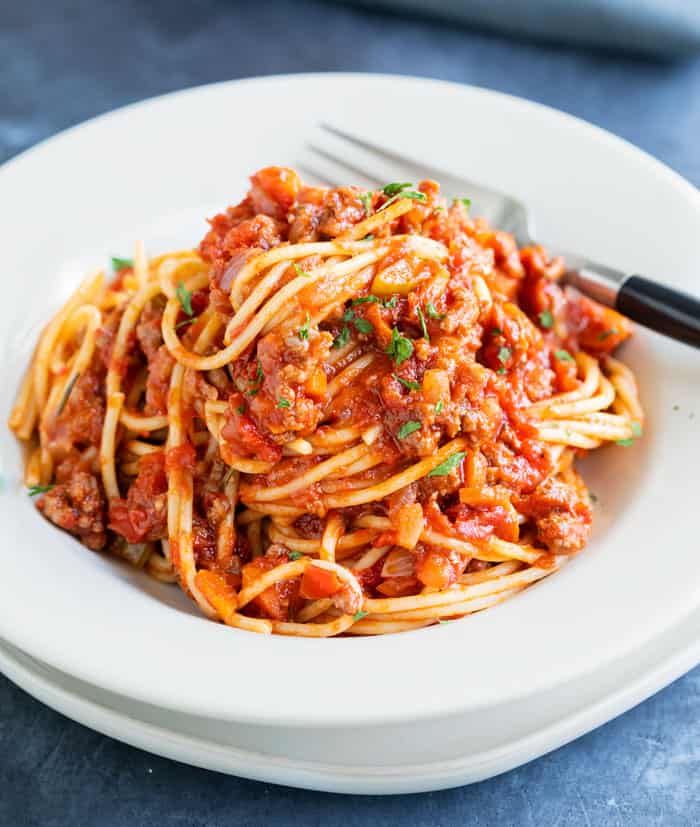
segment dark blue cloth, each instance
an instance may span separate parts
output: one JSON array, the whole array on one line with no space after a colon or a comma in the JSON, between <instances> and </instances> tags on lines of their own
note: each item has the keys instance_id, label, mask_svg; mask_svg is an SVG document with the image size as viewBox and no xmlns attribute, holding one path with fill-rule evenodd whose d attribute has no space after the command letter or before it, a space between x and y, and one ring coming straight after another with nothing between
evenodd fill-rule
<instances>
[{"instance_id":1,"label":"dark blue cloth","mask_svg":"<svg viewBox=\"0 0 700 827\"><path fill-rule=\"evenodd\" d=\"M177 88L234 77L295 71L350 70L395 72L437 77L490 87L553 105L605 127L652 153L694 182L700 184L700 61L673 64L507 38L450 25L310 0L256 3L201 0L195 4L100 0L54 3L26 0L0 3L0 161L63 128L120 105ZM96 734L55 714L0 677L0 825L39 827L137 827L141 825L197 827L284 825L435 827L462 825L512 827L609 827L692 827L700 822L700 669L695 671L633 711L552 754L501 777L454 791L382 799L317 794L239 780L153 757Z\"/></svg>"},{"instance_id":2,"label":"dark blue cloth","mask_svg":"<svg viewBox=\"0 0 700 827\"><path fill-rule=\"evenodd\" d=\"M662 55L675 58L700 51L700 4L695 0L433 0L427 3L423 0L380 0L379 4L366 0L354 0L365 5L380 5L401 12L409 11L464 23L484 26L498 31L532 36L558 42L599 46Z\"/></svg>"}]
</instances>

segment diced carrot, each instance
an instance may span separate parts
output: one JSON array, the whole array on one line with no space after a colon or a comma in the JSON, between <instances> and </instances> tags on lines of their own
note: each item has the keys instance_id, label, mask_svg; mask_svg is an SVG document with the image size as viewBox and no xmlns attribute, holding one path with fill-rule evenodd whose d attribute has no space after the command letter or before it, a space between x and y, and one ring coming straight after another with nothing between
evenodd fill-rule
<instances>
[{"instance_id":1,"label":"diced carrot","mask_svg":"<svg viewBox=\"0 0 700 827\"><path fill-rule=\"evenodd\" d=\"M317 399L324 399L326 394L327 386L327 380L326 375L321 367L317 367L307 381L305 385L305 389L308 395Z\"/></svg>"},{"instance_id":2,"label":"diced carrot","mask_svg":"<svg viewBox=\"0 0 700 827\"><path fill-rule=\"evenodd\" d=\"M341 584L335 572L311 564L306 568L302 577L300 595L307 599L317 599L329 597L335 594L340 589Z\"/></svg>"},{"instance_id":3,"label":"diced carrot","mask_svg":"<svg viewBox=\"0 0 700 827\"><path fill-rule=\"evenodd\" d=\"M435 404L442 399L443 405L451 399L449 375L445 370L437 369L430 369L425 371L422 382L423 396L428 403Z\"/></svg>"},{"instance_id":4,"label":"diced carrot","mask_svg":"<svg viewBox=\"0 0 700 827\"><path fill-rule=\"evenodd\" d=\"M416 546L424 527L424 519L422 507L418 502L400 507L393 521L397 527L396 532L396 544L408 549L412 549Z\"/></svg>"}]
</instances>

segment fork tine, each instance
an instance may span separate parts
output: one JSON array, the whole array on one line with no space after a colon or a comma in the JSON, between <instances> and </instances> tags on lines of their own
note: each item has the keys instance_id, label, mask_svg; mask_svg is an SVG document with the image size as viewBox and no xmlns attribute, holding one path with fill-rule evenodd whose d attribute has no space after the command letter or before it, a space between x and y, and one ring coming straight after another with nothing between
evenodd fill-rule
<instances>
[{"instance_id":1,"label":"fork tine","mask_svg":"<svg viewBox=\"0 0 700 827\"><path fill-rule=\"evenodd\" d=\"M334 126L321 122L319 127L329 133L380 157L405 166L409 166L420 174L427 174L443 182L451 182L462 188L466 188L469 194L473 199L491 202L495 199L507 198L502 193L466 178L458 177L446 170L420 162L364 139L350 134Z\"/></svg>"},{"instance_id":2,"label":"fork tine","mask_svg":"<svg viewBox=\"0 0 700 827\"><path fill-rule=\"evenodd\" d=\"M323 185L329 187L334 188L339 186L339 182L336 180L332 180L325 174L320 172L316 169L304 162L297 162L296 167L307 176L311 176L311 178L315 179Z\"/></svg>"},{"instance_id":3,"label":"fork tine","mask_svg":"<svg viewBox=\"0 0 700 827\"><path fill-rule=\"evenodd\" d=\"M382 180L376 176L344 159L336 156L327 150L313 144L309 144L308 148L320 156L342 167L356 175L363 177L377 186L382 185Z\"/></svg>"}]
</instances>

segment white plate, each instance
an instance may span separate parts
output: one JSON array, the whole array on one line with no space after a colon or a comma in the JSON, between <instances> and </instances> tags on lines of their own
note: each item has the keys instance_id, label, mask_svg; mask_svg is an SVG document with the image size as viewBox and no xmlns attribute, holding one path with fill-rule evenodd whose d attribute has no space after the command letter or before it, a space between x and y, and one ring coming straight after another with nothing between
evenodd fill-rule
<instances>
[{"instance_id":1,"label":"white plate","mask_svg":"<svg viewBox=\"0 0 700 827\"><path fill-rule=\"evenodd\" d=\"M700 660L700 611L638 651L613 665L529 699L445 719L390 726L300 729L233 724L160 709L110 693L74 679L27 656L7 644L0 643L0 669L17 684L54 709L102 733L157 754L194 765L252 779L330 792L368 794L414 793L447 788L484 780L541 756L617 716L672 681Z\"/></svg>"},{"instance_id":2,"label":"white plate","mask_svg":"<svg viewBox=\"0 0 700 827\"><path fill-rule=\"evenodd\" d=\"M487 707L531 695L608 664L653 639L700 605L700 560L696 529L696 486L700 467L698 353L642 331L623 354L638 373L649 420L644 439L628 450L615 446L598 452L587 464L587 476L600 503L591 547L560 573L497 608L456 623L385 638L322 640L265 638L219 626L197 616L182 597L82 547L38 517L19 482L21 454L13 438L2 430L0 456L7 485L1 498L0 636L37 658L91 684L159 706L229 720L288 725L352 725L404 721ZM535 209L542 238L692 291L700 253L700 194L671 171L624 142L568 116L537 105L484 90L409 78L356 75L324 75L270 78L216 85L174 94L126 108L63 133L0 169L0 219L3 227L4 299L0 313L0 339L4 348L0 402L7 412L39 327L88 268L129 250L133 238L144 238L151 254L176 244L195 244L204 231L204 216L242 197L246 174L269 163L296 164L316 122L324 119L518 195Z\"/></svg>"}]
</instances>

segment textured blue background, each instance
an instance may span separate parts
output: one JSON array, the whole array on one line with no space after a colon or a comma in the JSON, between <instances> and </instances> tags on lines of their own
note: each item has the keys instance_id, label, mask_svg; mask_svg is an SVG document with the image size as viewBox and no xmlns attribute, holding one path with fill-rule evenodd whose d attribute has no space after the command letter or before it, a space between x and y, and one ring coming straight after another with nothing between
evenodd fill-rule
<instances>
[{"instance_id":1,"label":"textured blue background","mask_svg":"<svg viewBox=\"0 0 700 827\"><path fill-rule=\"evenodd\" d=\"M67 126L126 103L182 87L236 77L294 71L357 70L425 75L481 85L538 100L582 117L624 137L666 162L698 186L700 182L700 61L673 63L526 42L453 26L318 2L237 3L202 0L190 8L171 2L69 2L48 4L35 0L10 1L0 4L0 162ZM92 732L45 708L0 676L0 825L188 825L336 825L538 825L596 825L698 825L700 816L700 668L661 693L610 724L541 759L501 777L469 787L439 793L387 798L342 797L292 790L218 775L147 755Z\"/></svg>"}]
</instances>

